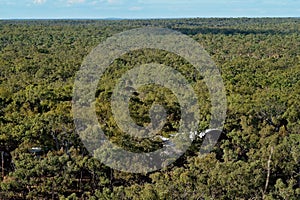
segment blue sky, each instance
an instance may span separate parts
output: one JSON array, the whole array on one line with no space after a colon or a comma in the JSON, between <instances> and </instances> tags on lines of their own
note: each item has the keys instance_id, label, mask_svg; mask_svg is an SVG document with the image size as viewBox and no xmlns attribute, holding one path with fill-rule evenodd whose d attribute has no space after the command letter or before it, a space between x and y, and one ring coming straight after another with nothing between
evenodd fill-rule
<instances>
[{"instance_id":1,"label":"blue sky","mask_svg":"<svg viewBox=\"0 0 300 200\"><path fill-rule=\"evenodd\" d=\"M133 18L170 18L193 17L300 17L300 0L184 0L98 0L0 0L0 19L12 19L37 18L41 19L54 18Z\"/></svg>"}]
</instances>

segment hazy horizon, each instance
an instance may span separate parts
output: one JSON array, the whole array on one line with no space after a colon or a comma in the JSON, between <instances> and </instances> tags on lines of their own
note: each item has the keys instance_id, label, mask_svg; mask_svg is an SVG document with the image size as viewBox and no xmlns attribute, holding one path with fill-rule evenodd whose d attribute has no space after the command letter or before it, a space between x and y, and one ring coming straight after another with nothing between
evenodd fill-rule
<instances>
[{"instance_id":1,"label":"hazy horizon","mask_svg":"<svg viewBox=\"0 0 300 200\"><path fill-rule=\"evenodd\" d=\"M19 21L26 20L106 20L110 21L127 20L163 20L182 19L227 19L272 19L296 19L300 18L300 17L292 17L288 16L284 17L279 16L279 17L274 16L266 17L268 16L258 17L249 17L245 16L237 17L220 17L216 16L218 17L169 17L171 18L166 17L156 18L157 17L150 18L152 17L146 18L119 18L115 17L99 18L4 18L0 18L0 20L5 21L16 20L14 21L21 20Z\"/></svg>"},{"instance_id":2,"label":"hazy horizon","mask_svg":"<svg viewBox=\"0 0 300 200\"><path fill-rule=\"evenodd\" d=\"M120 0L32 0L25 0L21 1L13 0L0 0L0 19L87 19L109 19L113 18L122 19L162 19L185 18L236 18L245 17L250 18L299 17L300 9L300 1L296 0L287 0L283 2L279 2L268 0L251 0L247 1L237 0L213 0L209 1L199 0L191 0L187 2L180 0Z\"/></svg>"}]
</instances>

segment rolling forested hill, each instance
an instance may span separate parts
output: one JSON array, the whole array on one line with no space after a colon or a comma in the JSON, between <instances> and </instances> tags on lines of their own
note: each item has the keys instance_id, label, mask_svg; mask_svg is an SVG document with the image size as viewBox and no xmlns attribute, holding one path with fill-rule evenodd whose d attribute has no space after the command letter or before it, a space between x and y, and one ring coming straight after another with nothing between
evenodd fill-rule
<instances>
[{"instance_id":1,"label":"rolling forested hill","mask_svg":"<svg viewBox=\"0 0 300 200\"><path fill-rule=\"evenodd\" d=\"M0 21L0 156L1 166L0 199L172 199L300 199L300 25L300 18L211 18L199 19L124 20L26 20ZM219 68L226 88L227 108L225 125L220 138L212 152L205 156L199 156L199 149L202 142L201 138L196 139L186 153L170 166L158 171L142 174L134 174L122 172L109 168L91 156L76 133L72 113L73 88L76 74L86 56L100 43L114 34L135 28L152 26L172 29L185 34L202 45ZM133 152L148 152L162 147L163 141L146 139L138 141L119 131L113 119L109 106L112 92L118 78L134 66L151 62L161 63L178 69L192 85L201 101L200 132L208 128L210 116L210 100L207 88L200 74L195 76L190 65L183 59L167 52L143 49L122 56L114 61L99 83L96 94L97 102L96 111L101 127L113 143ZM157 87L142 87L141 92L146 96L132 96L130 103L131 116L137 124L144 125L149 123L148 112L153 102L161 102L167 111L168 119L160 135L166 137L177 131L180 118L178 103L170 91Z\"/></svg>"}]
</instances>

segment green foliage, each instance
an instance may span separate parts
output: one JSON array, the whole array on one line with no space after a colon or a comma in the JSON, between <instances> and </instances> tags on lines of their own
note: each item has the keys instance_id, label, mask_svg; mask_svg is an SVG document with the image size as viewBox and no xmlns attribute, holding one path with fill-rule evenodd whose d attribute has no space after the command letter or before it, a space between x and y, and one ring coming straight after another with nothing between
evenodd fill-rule
<instances>
[{"instance_id":1,"label":"green foliage","mask_svg":"<svg viewBox=\"0 0 300 200\"><path fill-rule=\"evenodd\" d=\"M13 163L5 164L5 175L0 183L0 199L177 199L300 199L300 193L300 55L300 20L296 18L240 19L205 19L131 20L112 21L98 20L58 20L0 21L0 151L7 151L12 155ZM226 89L228 106L226 122L220 140L212 152L206 155L200 155L199 150L202 143L202 139L197 139L183 156L171 165L162 170L147 174L130 174L114 170L105 166L90 156L75 131L72 113L72 98L74 77L86 55L99 43L114 34L126 30L146 26L152 26L170 28L189 35L206 49L220 69ZM129 70L139 65L153 62L169 66L180 72L189 82L197 95L201 109L199 131L205 130L209 126L211 104L208 90L201 75L186 60L168 52L150 49L142 49L125 54L113 62L100 80L96 93L96 111L100 125L112 143L132 152L150 152L162 147L163 143L160 139L139 139L131 137L121 131L114 120L110 106L112 92L119 78ZM129 108L132 119L140 126L147 126L150 122L149 110L154 103L162 104L167 112L166 124L158 135L169 137L178 130L180 119L180 106L176 97L170 90L155 85L143 86L131 97ZM86 127L84 137L95 137L95 127ZM39 154L28 153L32 147L42 147L43 152Z\"/></svg>"}]
</instances>

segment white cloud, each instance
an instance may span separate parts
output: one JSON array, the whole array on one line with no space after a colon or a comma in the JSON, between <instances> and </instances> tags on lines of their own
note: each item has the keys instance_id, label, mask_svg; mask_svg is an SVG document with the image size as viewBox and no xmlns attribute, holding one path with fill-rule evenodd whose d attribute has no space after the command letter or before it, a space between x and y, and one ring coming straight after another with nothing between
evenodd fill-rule
<instances>
[{"instance_id":1,"label":"white cloud","mask_svg":"<svg viewBox=\"0 0 300 200\"><path fill-rule=\"evenodd\" d=\"M108 0L106 1L110 4L118 4L122 3L122 0Z\"/></svg>"},{"instance_id":2,"label":"white cloud","mask_svg":"<svg viewBox=\"0 0 300 200\"><path fill-rule=\"evenodd\" d=\"M68 0L67 3L70 4L83 3L86 1L84 0Z\"/></svg>"},{"instance_id":3,"label":"white cloud","mask_svg":"<svg viewBox=\"0 0 300 200\"><path fill-rule=\"evenodd\" d=\"M33 3L36 4L42 4L46 2L46 0L33 0Z\"/></svg>"},{"instance_id":4,"label":"white cloud","mask_svg":"<svg viewBox=\"0 0 300 200\"><path fill-rule=\"evenodd\" d=\"M134 6L135 7L130 7L129 10L132 11L139 11L143 9L142 7Z\"/></svg>"}]
</instances>

